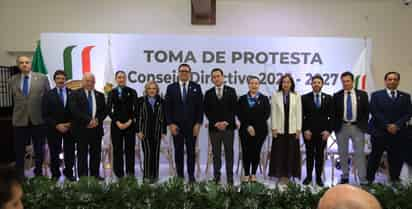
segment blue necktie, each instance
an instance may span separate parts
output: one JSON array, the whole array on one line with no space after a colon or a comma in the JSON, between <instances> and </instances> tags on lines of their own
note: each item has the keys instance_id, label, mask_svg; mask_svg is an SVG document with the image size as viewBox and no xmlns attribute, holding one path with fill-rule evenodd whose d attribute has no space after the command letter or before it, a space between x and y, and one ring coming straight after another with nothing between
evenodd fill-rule
<instances>
[{"instance_id":1,"label":"blue necktie","mask_svg":"<svg viewBox=\"0 0 412 209\"><path fill-rule=\"evenodd\" d=\"M65 105L63 92L63 88L59 88L59 96L61 101L63 105L64 107Z\"/></svg>"},{"instance_id":2,"label":"blue necktie","mask_svg":"<svg viewBox=\"0 0 412 209\"><path fill-rule=\"evenodd\" d=\"M29 90L29 83L28 85L29 80L29 76L24 76L23 84L23 88L22 91L23 89L23 94L24 96L28 96Z\"/></svg>"},{"instance_id":3,"label":"blue necktie","mask_svg":"<svg viewBox=\"0 0 412 209\"><path fill-rule=\"evenodd\" d=\"M88 112L91 117L93 113L93 103L92 94L91 96L92 92L90 91L88 91L88 98L87 96L88 102Z\"/></svg>"},{"instance_id":4,"label":"blue necktie","mask_svg":"<svg viewBox=\"0 0 412 209\"><path fill-rule=\"evenodd\" d=\"M351 92L347 92L347 96L346 107L347 107L346 114L346 118L348 121L352 121L353 116L352 113L352 105Z\"/></svg>"},{"instance_id":5,"label":"blue necktie","mask_svg":"<svg viewBox=\"0 0 412 209\"><path fill-rule=\"evenodd\" d=\"M183 83L183 92L182 99L185 104L186 101L187 94L186 87L186 83Z\"/></svg>"},{"instance_id":6,"label":"blue necktie","mask_svg":"<svg viewBox=\"0 0 412 209\"><path fill-rule=\"evenodd\" d=\"M317 109L318 107L318 110L321 106L319 98L319 94L316 94L315 99L315 103Z\"/></svg>"}]
</instances>

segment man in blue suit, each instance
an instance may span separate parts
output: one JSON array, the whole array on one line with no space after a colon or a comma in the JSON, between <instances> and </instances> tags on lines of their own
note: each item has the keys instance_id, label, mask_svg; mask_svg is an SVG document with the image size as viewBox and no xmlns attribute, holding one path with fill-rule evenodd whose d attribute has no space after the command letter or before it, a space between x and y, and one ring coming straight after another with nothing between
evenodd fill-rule
<instances>
[{"instance_id":1,"label":"man in blue suit","mask_svg":"<svg viewBox=\"0 0 412 209\"><path fill-rule=\"evenodd\" d=\"M184 178L184 147L186 144L187 160L187 168L189 176L189 182L195 182L194 172L195 168L195 152L196 140L199 134L200 127L203 121L203 97L200 85L190 80L191 74L191 67L187 64L182 64L178 67L179 75L179 81L171 84L167 87L165 102L166 104L166 121L173 137L176 169L178 177Z\"/></svg>"},{"instance_id":2,"label":"man in blue suit","mask_svg":"<svg viewBox=\"0 0 412 209\"><path fill-rule=\"evenodd\" d=\"M371 120L369 122L369 132L371 135L372 151L369 157L367 169L367 179L371 184L374 180L376 171L380 163L382 152L387 151L389 164L390 180L395 183L400 181L399 177L403 162L401 152L402 154L402 146L405 135L407 121L410 119L412 113L411 106L411 100L410 95L404 92L397 90L400 79L400 74L397 72L387 72L384 77L386 89L377 91L372 94L370 104L370 109L372 116Z\"/></svg>"}]
</instances>

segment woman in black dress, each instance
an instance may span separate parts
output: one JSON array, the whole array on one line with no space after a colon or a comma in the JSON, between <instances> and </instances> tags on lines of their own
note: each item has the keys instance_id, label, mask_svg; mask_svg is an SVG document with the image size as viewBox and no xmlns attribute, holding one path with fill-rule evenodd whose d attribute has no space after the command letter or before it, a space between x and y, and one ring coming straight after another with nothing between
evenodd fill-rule
<instances>
[{"instance_id":1,"label":"woman in black dress","mask_svg":"<svg viewBox=\"0 0 412 209\"><path fill-rule=\"evenodd\" d=\"M145 96L139 99L138 106L138 119L137 132L138 138L142 141L142 145L144 156L144 170L143 179L151 183L157 182L159 175L159 163L160 149L161 139L165 137L167 131L166 129L166 125L164 107L164 101L159 95L159 88L156 82L150 80L145 86Z\"/></svg>"},{"instance_id":2,"label":"woman in black dress","mask_svg":"<svg viewBox=\"0 0 412 209\"><path fill-rule=\"evenodd\" d=\"M256 173L260 160L260 154L262 146L268 134L268 128L267 121L270 115L270 106L268 97L259 92L259 79L251 75L248 79L249 92L241 97L238 102L237 115L241 125L239 131L240 140L242 148L242 160L244 171L244 175L241 180L243 183L248 181L255 182L256 180Z\"/></svg>"},{"instance_id":3,"label":"woman in black dress","mask_svg":"<svg viewBox=\"0 0 412 209\"><path fill-rule=\"evenodd\" d=\"M300 178L301 172L301 164L300 145L299 141L300 137L302 122L302 116L301 97L294 90L295 85L293 79L290 74L283 75L280 80L278 91L273 94L272 99L272 135L273 139L271 152L269 176L279 178L281 184L286 184L292 176L293 177Z\"/></svg>"}]
</instances>

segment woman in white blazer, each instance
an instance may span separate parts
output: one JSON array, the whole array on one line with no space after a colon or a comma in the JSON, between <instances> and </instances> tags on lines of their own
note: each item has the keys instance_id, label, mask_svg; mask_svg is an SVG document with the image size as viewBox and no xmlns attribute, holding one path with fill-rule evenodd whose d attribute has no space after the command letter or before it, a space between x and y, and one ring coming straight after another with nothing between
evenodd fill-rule
<instances>
[{"instance_id":1,"label":"woman in white blazer","mask_svg":"<svg viewBox=\"0 0 412 209\"><path fill-rule=\"evenodd\" d=\"M302 123L302 115L301 96L294 91L295 86L293 78L290 74L286 74L281 77L279 84L278 91L272 95L271 113L272 129L272 135L273 139L271 153L269 173L269 176L279 178L280 183L287 183L291 177L295 177L300 178L301 172L301 163L300 146L299 142Z\"/></svg>"}]
</instances>

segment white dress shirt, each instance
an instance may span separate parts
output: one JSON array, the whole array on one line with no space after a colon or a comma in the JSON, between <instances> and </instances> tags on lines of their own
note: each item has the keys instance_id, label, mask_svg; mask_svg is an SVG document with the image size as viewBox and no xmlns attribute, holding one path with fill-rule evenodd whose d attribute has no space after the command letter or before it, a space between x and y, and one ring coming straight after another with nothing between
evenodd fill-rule
<instances>
[{"instance_id":1,"label":"white dress shirt","mask_svg":"<svg viewBox=\"0 0 412 209\"><path fill-rule=\"evenodd\" d=\"M391 92L394 91L395 93L395 98L397 98L398 94L398 93L396 89L394 90L386 89L387 93L392 100L392 96Z\"/></svg>"},{"instance_id":2,"label":"white dress shirt","mask_svg":"<svg viewBox=\"0 0 412 209\"><path fill-rule=\"evenodd\" d=\"M215 86L215 92L217 97L219 98L219 90L220 88L221 97L223 97L223 93L224 85L219 86L221 87Z\"/></svg>"},{"instance_id":3,"label":"white dress shirt","mask_svg":"<svg viewBox=\"0 0 412 209\"><path fill-rule=\"evenodd\" d=\"M94 90L90 90L90 91L92 95L92 99L93 103L92 108L93 109L92 112L92 118L95 118L96 114L96 103L95 94ZM88 98L88 90L85 89L86 98Z\"/></svg>"},{"instance_id":4,"label":"white dress shirt","mask_svg":"<svg viewBox=\"0 0 412 209\"><path fill-rule=\"evenodd\" d=\"M346 103L347 99L347 90L344 90L344 109L343 120L347 122L356 122L357 114L357 106L356 91L353 89L350 90L350 91L352 106L352 120L347 120L347 107Z\"/></svg>"}]
</instances>

